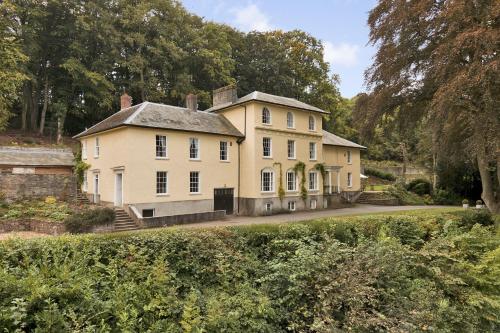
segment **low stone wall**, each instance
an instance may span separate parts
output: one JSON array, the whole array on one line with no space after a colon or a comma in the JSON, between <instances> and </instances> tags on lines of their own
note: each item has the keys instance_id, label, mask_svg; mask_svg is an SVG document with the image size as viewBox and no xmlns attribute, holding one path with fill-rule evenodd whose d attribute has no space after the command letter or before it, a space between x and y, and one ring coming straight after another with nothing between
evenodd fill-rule
<instances>
[{"instance_id":1,"label":"low stone wall","mask_svg":"<svg viewBox=\"0 0 500 333\"><path fill-rule=\"evenodd\" d=\"M171 216L158 216L154 217L142 218L139 222L142 228L152 228L193 223L209 221L218 220L224 219L226 215L224 210L219 210L217 211L188 214L177 215Z\"/></svg>"},{"instance_id":2,"label":"low stone wall","mask_svg":"<svg viewBox=\"0 0 500 333\"><path fill-rule=\"evenodd\" d=\"M36 198L43 198L47 196L53 196L61 200L66 200L73 199L76 194L76 179L74 175L70 174L22 174L0 173L0 191L3 192L7 200L18 200L23 198L27 198L31 199Z\"/></svg>"},{"instance_id":3,"label":"low stone wall","mask_svg":"<svg viewBox=\"0 0 500 333\"><path fill-rule=\"evenodd\" d=\"M66 231L64 224L56 222L49 222L30 219L23 219L25 220L20 220L0 221L0 233L13 232L26 231L30 231L47 234L54 235L58 235L62 234Z\"/></svg>"}]
</instances>

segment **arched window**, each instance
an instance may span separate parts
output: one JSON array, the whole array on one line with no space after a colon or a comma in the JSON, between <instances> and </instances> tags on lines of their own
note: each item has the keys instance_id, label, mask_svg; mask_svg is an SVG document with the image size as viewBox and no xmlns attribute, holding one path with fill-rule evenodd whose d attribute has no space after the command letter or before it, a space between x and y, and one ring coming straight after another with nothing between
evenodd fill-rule
<instances>
[{"instance_id":1,"label":"arched window","mask_svg":"<svg viewBox=\"0 0 500 333\"><path fill-rule=\"evenodd\" d=\"M265 124L271 124L271 114L268 108L266 107L264 107L262 111L262 123Z\"/></svg>"},{"instance_id":2,"label":"arched window","mask_svg":"<svg viewBox=\"0 0 500 333\"><path fill-rule=\"evenodd\" d=\"M294 122L294 114L292 112L288 112L287 115L287 128L293 128L295 127Z\"/></svg>"},{"instance_id":3,"label":"arched window","mask_svg":"<svg viewBox=\"0 0 500 333\"><path fill-rule=\"evenodd\" d=\"M266 168L261 171L261 191L264 192L274 192L274 170L270 168Z\"/></svg>"},{"instance_id":4,"label":"arched window","mask_svg":"<svg viewBox=\"0 0 500 333\"><path fill-rule=\"evenodd\" d=\"M314 131L315 129L315 119L312 115L310 116L309 117L309 126L308 126L310 131Z\"/></svg>"},{"instance_id":5,"label":"arched window","mask_svg":"<svg viewBox=\"0 0 500 333\"><path fill-rule=\"evenodd\" d=\"M318 190L318 173L316 170L313 170L309 171L309 189L310 191L314 191Z\"/></svg>"},{"instance_id":6,"label":"arched window","mask_svg":"<svg viewBox=\"0 0 500 333\"><path fill-rule=\"evenodd\" d=\"M295 171L293 169L289 169L286 173L286 190L290 192L297 191L297 179Z\"/></svg>"}]
</instances>

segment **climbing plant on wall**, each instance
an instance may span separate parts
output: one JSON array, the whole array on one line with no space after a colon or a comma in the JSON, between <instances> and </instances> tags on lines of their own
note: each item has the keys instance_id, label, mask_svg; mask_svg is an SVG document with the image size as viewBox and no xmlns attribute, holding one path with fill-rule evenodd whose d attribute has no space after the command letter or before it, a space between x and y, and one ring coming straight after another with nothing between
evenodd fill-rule
<instances>
[{"instance_id":1,"label":"climbing plant on wall","mask_svg":"<svg viewBox=\"0 0 500 333\"><path fill-rule=\"evenodd\" d=\"M305 200L307 199L307 190L305 185L306 179L305 174L305 170L306 166L304 162L300 161L298 161L293 168L296 174L301 174L300 187L300 194L302 199Z\"/></svg>"},{"instance_id":2,"label":"climbing plant on wall","mask_svg":"<svg viewBox=\"0 0 500 333\"><path fill-rule=\"evenodd\" d=\"M283 181L282 164L279 162L275 162L273 165L273 166L278 165L279 167L279 179L278 194L280 201L282 201L285 195L285 191L283 185Z\"/></svg>"},{"instance_id":3,"label":"climbing plant on wall","mask_svg":"<svg viewBox=\"0 0 500 333\"><path fill-rule=\"evenodd\" d=\"M314 169L320 172L322 179L323 186L325 183L326 171L324 163L318 163L314 165Z\"/></svg>"}]
</instances>

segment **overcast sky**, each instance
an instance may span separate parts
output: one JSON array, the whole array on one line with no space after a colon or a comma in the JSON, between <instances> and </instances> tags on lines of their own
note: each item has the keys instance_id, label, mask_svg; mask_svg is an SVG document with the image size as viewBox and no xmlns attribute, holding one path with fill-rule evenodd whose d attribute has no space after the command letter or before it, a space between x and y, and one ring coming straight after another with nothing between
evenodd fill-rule
<instances>
[{"instance_id":1,"label":"overcast sky","mask_svg":"<svg viewBox=\"0 0 500 333\"><path fill-rule=\"evenodd\" d=\"M375 6L376 0L300 0L294 1L288 0L250 0L246 1L224 0L181 0L184 6L190 11L209 20L228 24L244 31L256 30L263 31L275 29L289 30L298 29L303 30L322 40L325 47L325 60L329 62L333 72L339 74L341 79L340 90L344 97L351 97L365 90L363 83L363 72L370 65L375 49L367 45L369 30L366 23L368 11Z\"/></svg>"}]
</instances>

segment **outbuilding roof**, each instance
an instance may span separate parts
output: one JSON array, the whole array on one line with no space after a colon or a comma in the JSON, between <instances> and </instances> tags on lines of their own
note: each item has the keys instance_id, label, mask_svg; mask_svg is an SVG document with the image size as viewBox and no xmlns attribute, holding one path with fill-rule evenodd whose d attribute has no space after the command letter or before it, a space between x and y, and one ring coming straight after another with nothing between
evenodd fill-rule
<instances>
[{"instance_id":1,"label":"outbuilding roof","mask_svg":"<svg viewBox=\"0 0 500 333\"><path fill-rule=\"evenodd\" d=\"M193 111L186 108L148 102L143 103L124 109L114 114L74 137L77 138L123 126L134 126L167 129L188 131L217 134L239 137L243 136L224 116L200 111Z\"/></svg>"},{"instance_id":2,"label":"outbuilding roof","mask_svg":"<svg viewBox=\"0 0 500 333\"><path fill-rule=\"evenodd\" d=\"M269 94L257 91L255 91L242 97L237 99L233 102L224 103L219 105L214 106L204 111L207 112L215 112L224 109L228 107L237 105L245 103L251 101L258 101L273 104L285 106L310 111L322 113L327 113L327 112L314 106L305 103L293 98L286 97Z\"/></svg>"},{"instance_id":3,"label":"outbuilding roof","mask_svg":"<svg viewBox=\"0 0 500 333\"><path fill-rule=\"evenodd\" d=\"M0 165L27 166L74 166L74 157L71 149L57 149L41 147L22 147L2 146L0 149Z\"/></svg>"},{"instance_id":4,"label":"outbuilding roof","mask_svg":"<svg viewBox=\"0 0 500 333\"><path fill-rule=\"evenodd\" d=\"M362 149L366 149L367 148L363 146L348 140L340 137L327 131L323 130L323 136L322 143L325 145L343 146L348 147L358 148Z\"/></svg>"}]
</instances>

